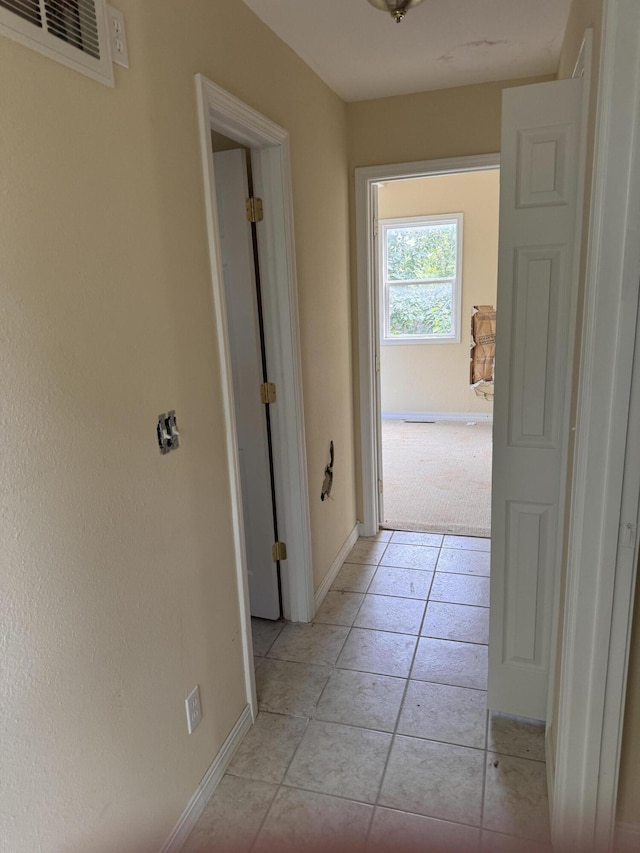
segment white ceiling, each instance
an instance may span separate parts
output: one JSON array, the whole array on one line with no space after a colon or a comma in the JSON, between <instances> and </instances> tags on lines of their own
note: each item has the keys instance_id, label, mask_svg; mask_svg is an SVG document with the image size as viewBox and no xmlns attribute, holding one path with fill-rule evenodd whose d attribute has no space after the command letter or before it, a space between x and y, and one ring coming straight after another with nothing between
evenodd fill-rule
<instances>
[{"instance_id":1,"label":"white ceiling","mask_svg":"<svg viewBox=\"0 0 640 853\"><path fill-rule=\"evenodd\" d=\"M320 76L345 101L355 101L484 82L555 73L571 0L427 0L408 12L406 18L397 25L387 13L377 10L365 0L243 0L246 4Z\"/></svg>"}]
</instances>

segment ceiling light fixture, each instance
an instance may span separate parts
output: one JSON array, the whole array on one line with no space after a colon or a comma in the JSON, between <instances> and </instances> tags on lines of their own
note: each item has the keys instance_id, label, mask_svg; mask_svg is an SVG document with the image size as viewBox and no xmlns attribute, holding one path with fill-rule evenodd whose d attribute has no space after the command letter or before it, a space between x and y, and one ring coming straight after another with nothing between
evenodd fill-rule
<instances>
[{"instance_id":1,"label":"ceiling light fixture","mask_svg":"<svg viewBox=\"0 0 640 853\"><path fill-rule=\"evenodd\" d=\"M368 0L369 3L376 8L383 11L388 11L398 24L400 23L409 9L419 4L423 0Z\"/></svg>"}]
</instances>

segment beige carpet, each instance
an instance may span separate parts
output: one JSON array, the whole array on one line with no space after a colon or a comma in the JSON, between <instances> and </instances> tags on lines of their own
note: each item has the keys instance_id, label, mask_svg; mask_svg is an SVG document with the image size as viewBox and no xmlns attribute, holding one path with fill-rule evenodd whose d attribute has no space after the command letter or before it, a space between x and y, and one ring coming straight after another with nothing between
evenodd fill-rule
<instances>
[{"instance_id":1,"label":"beige carpet","mask_svg":"<svg viewBox=\"0 0 640 853\"><path fill-rule=\"evenodd\" d=\"M382 420L384 524L386 528L478 536L490 536L491 462L491 424L482 422L469 425L463 422L410 423L399 420Z\"/></svg>"}]
</instances>

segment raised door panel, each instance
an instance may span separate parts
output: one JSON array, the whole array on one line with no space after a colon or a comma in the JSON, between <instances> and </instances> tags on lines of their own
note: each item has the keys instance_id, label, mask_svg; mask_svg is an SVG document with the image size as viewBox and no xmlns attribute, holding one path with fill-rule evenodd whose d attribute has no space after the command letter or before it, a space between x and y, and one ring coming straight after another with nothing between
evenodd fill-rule
<instances>
[{"instance_id":1,"label":"raised door panel","mask_svg":"<svg viewBox=\"0 0 640 853\"><path fill-rule=\"evenodd\" d=\"M554 594L561 560L569 402L571 390L568 368L573 348L572 331L576 281L575 248L578 237L577 191L579 187L581 82L579 78L506 90L503 94L503 124L501 164L500 233L497 310L492 507L491 601L488 704L492 709L544 720L546 709Z\"/></svg>"}]
</instances>

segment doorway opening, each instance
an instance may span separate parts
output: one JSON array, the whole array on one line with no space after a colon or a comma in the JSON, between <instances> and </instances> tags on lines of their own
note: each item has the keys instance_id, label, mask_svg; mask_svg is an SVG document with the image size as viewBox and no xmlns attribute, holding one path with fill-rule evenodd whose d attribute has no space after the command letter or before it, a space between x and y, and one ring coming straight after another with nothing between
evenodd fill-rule
<instances>
[{"instance_id":1,"label":"doorway opening","mask_svg":"<svg viewBox=\"0 0 640 853\"><path fill-rule=\"evenodd\" d=\"M242 167L250 155L253 194L262 201L263 219L250 237L251 251L244 252L244 260L251 256L251 273L254 277L253 249L260 255L261 324L256 299L247 300L254 310L253 325L258 332L253 345L257 350L257 379L263 379L263 360L269 367L269 382L276 386L276 403L270 406L270 431L260 411L261 434L271 433L272 470L267 466L261 481L269 498L276 496L278 540L286 545L287 560L274 536L271 505L261 529L267 529L271 546L267 558L272 570L271 596L276 589L276 619L279 615L277 574L272 563L274 553L280 560L282 613L287 620L305 622L311 620L314 605L300 361L288 132L201 75L195 75L214 313L225 425L228 469L232 515L232 535L240 612L246 693L254 718L257 711L252 648L248 556L255 531L243 503L250 494L243 482L234 382L233 355L234 335L225 291L223 254L220 228L219 193L231 167L214 162L214 138L225 137L236 150L230 152ZM260 399L262 381L251 395L253 400ZM253 466L248 464L246 474L253 476ZM259 335L259 325L264 327L263 343Z\"/></svg>"},{"instance_id":2,"label":"doorway opening","mask_svg":"<svg viewBox=\"0 0 640 853\"><path fill-rule=\"evenodd\" d=\"M273 558L272 547L279 539L271 409L276 401L266 393L270 377L267 355L255 202L250 149L219 133L212 131L212 143L218 216L218 227L229 332L229 344L234 397L234 408L240 477L251 617L278 619L283 616L282 599L281 560Z\"/></svg>"},{"instance_id":3,"label":"doorway opening","mask_svg":"<svg viewBox=\"0 0 640 853\"><path fill-rule=\"evenodd\" d=\"M475 307L495 308L497 287L499 155L356 169L360 383L363 515L362 540L348 559L354 562L379 562L368 594L374 607L380 595L398 597L420 594L420 587L430 576L421 633L486 651L489 622L490 507L493 352L487 360L491 367L482 377L472 376L470 338ZM485 511L479 522L468 509ZM458 498L452 486L456 479L462 484ZM474 476L473 464L481 465L481 476ZM482 491L470 502L469 492Z\"/></svg>"},{"instance_id":4,"label":"doorway opening","mask_svg":"<svg viewBox=\"0 0 640 853\"><path fill-rule=\"evenodd\" d=\"M396 420L435 420L433 409L428 409L425 398L418 404L414 396L412 405L422 407L411 410L399 408L400 402L387 394L383 400L381 380L383 359L390 363L402 361L402 352L415 348L415 344L401 346L393 343L381 347L381 305L379 275L381 270L379 201L383 192L410 186L413 181L493 172L497 176L499 154L370 167L356 169L356 213L357 235L359 352L360 383L359 388L362 464L362 513L361 536L374 536L386 522L404 520L384 518L384 484L382 434L383 414L400 414L395 418L384 417L385 422ZM470 318L462 319L463 298L460 302L460 319L452 337L469 338ZM445 353L452 344L432 343L422 349ZM410 369L403 371L403 382L416 388L418 384ZM420 211L408 206L400 216L424 215L426 210ZM461 212L446 206L435 211L435 215ZM418 423L415 428L429 429L436 424ZM480 417L462 418L463 425L472 420L480 422ZM467 347L467 380L469 368ZM405 519L415 523L418 519ZM396 212L398 207L388 209Z\"/></svg>"},{"instance_id":5,"label":"doorway opening","mask_svg":"<svg viewBox=\"0 0 640 853\"><path fill-rule=\"evenodd\" d=\"M479 537L490 536L492 428L498 240L499 170L495 168L390 180L376 183L377 226L374 231L378 317L378 469L379 490L378 521L382 528Z\"/></svg>"}]
</instances>

